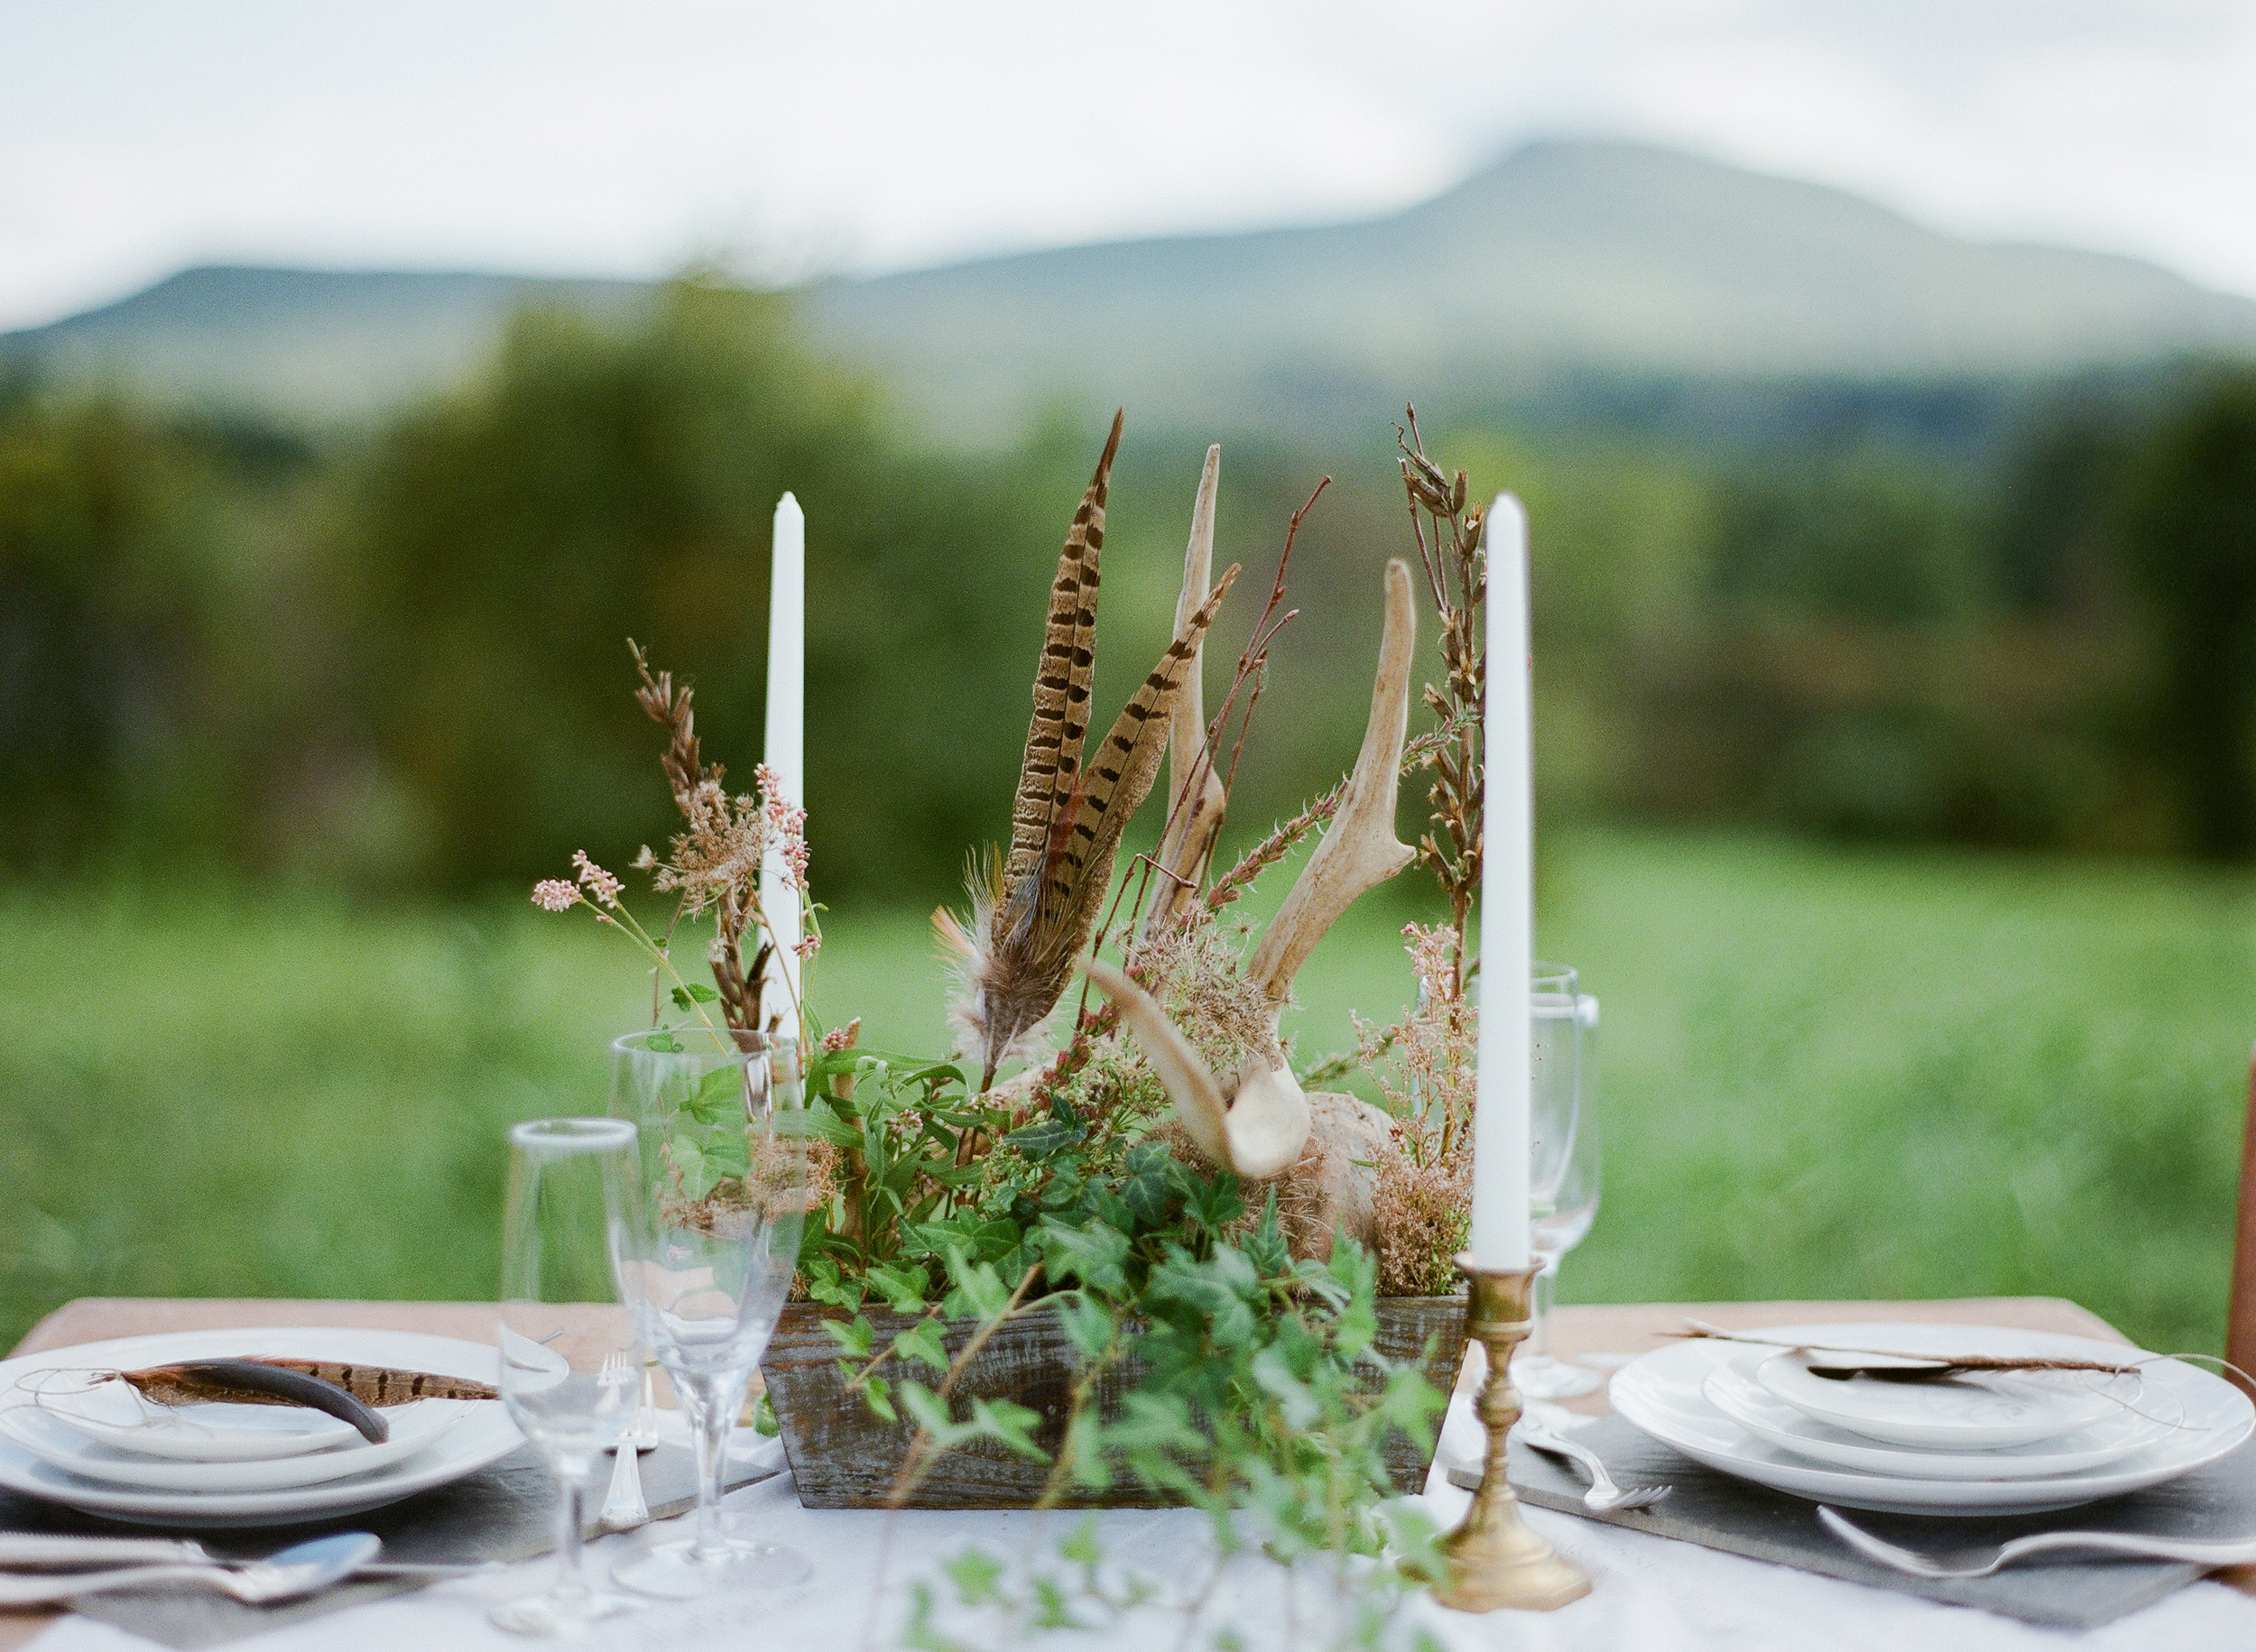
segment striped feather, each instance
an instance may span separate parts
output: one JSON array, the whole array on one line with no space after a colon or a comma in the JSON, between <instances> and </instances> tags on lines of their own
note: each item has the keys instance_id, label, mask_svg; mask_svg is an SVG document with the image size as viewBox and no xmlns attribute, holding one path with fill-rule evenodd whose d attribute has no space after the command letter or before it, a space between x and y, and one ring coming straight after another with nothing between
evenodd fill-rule
<instances>
[{"instance_id":1,"label":"striped feather","mask_svg":"<svg viewBox=\"0 0 2256 1652\"><path fill-rule=\"evenodd\" d=\"M1069 813L1061 812L1053 832L1039 907L1040 955L1059 959L1068 968L1090 933L1126 823L1149 796L1168 743L1171 712L1206 632L1239 571L1233 564L1204 603L1182 626L1169 649L1120 715L1082 777Z\"/></svg>"},{"instance_id":2,"label":"striped feather","mask_svg":"<svg viewBox=\"0 0 2256 1652\"><path fill-rule=\"evenodd\" d=\"M1044 642L1033 691L1034 706L1012 815L1012 845L1005 870L1005 884L1014 886L1037 874L1047 853L1055 818L1075 791L1089 715L1101 555L1110 469L1121 440L1124 414L1117 412L1106 445L1066 539L1053 582Z\"/></svg>"}]
</instances>

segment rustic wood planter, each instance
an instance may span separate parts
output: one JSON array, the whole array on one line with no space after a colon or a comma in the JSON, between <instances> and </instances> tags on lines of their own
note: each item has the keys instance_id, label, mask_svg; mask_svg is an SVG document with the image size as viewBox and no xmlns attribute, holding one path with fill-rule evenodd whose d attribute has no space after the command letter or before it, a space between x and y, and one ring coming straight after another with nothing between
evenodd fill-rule
<instances>
[{"instance_id":1,"label":"rustic wood planter","mask_svg":"<svg viewBox=\"0 0 2256 1652\"><path fill-rule=\"evenodd\" d=\"M884 1508L914 1432L910 1423L883 1424L859 1397L845 1393L837 1346L822 1324L838 1310L793 1303L785 1308L761 1366L800 1500L806 1508ZM959 1398L1009 1398L1042 1414L1034 1437L1050 1452L1061 1442L1077 1360L1051 1315L1036 1312L1009 1323L992 1337L957 1382ZM981 1440L938 1456L906 1505L917 1509L1031 1508L1046 1484L1048 1467ZM1454 1386L1466 1333L1463 1297L1382 1298L1379 1301L1377 1349L1394 1360L1420 1360L1427 1378L1446 1395ZM1384 1448L1389 1472L1398 1492L1422 1490L1430 1455L1397 1431ZM1066 1507L1151 1507L1171 1500L1140 1485L1119 1485L1103 1493L1071 1490L1060 1501ZM1108 1417L1142 1374L1132 1354L1098 1380L1096 1401ZM911 1317L874 1309L867 1312L881 1347L914 1323ZM944 1336L951 1357L962 1350L977 1322L950 1321Z\"/></svg>"}]
</instances>

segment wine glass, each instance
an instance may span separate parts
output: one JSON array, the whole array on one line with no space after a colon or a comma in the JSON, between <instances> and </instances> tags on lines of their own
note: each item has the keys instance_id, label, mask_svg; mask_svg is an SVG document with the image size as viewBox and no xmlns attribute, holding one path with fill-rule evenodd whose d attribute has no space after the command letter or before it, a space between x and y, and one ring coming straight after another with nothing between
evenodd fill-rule
<instances>
[{"instance_id":1,"label":"wine glass","mask_svg":"<svg viewBox=\"0 0 2256 1652\"><path fill-rule=\"evenodd\" d=\"M559 1485L556 1577L548 1592L495 1605L491 1620L506 1630L534 1635L568 1634L630 1603L591 1586L582 1564L581 1539L587 1485L599 1456L616 1443L636 1417L643 1359L633 1316L622 1299L618 1263L621 1241L636 1225L641 1187L633 1124L609 1118L535 1120L512 1128L499 1329L501 1396L512 1419L542 1454Z\"/></svg>"},{"instance_id":2,"label":"wine glass","mask_svg":"<svg viewBox=\"0 0 2256 1652\"><path fill-rule=\"evenodd\" d=\"M806 1561L793 1551L752 1539L718 1510L728 1436L791 1287L807 1201L805 1138L798 1132L796 1044L745 1031L701 1026L627 1035L614 1041L612 1112L639 1127L644 1198L623 1278L645 1338L671 1378L698 1444L698 1500L692 1537L643 1545L613 1566L614 1581L640 1592L685 1599L728 1589L789 1586L809 1575Z\"/></svg>"},{"instance_id":3,"label":"wine glass","mask_svg":"<svg viewBox=\"0 0 2256 1652\"><path fill-rule=\"evenodd\" d=\"M1604 1381L1598 1374L1550 1355L1548 1347L1549 1323L1558 1270L1564 1255L1586 1236L1595 1219L1601 1187L1595 1052L1598 1001L1581 992L1576 970L1538 962L1531 983L1530 1202L1532 1256L1540 1269L1533 1284L1532 1332L1512 1361L1513 1379L1523 1393L1537 1398L1558 1399L1592 1392Z\"/></svg>"}]
</instances>

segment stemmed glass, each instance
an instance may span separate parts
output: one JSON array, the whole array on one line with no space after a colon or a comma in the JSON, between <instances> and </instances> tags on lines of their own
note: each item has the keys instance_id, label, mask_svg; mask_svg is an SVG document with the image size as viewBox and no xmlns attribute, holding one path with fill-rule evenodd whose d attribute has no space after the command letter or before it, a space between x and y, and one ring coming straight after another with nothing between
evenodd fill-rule
<instances>
[{"instance_id":1,"label":"stemmed glass","mask_svg":"<svg viewBox=\"0 0 2256 1652\"><path fill-rule=\"evenodd\" d=\"M491 1620L504 1629L532 1635L566 1635L630 1603L590 1586L582 1561L581 1538L588 1483L597 1459L631 1426L637 1411L642 1353L632 1315L621 1297L618 1260L623 1236L639 1225L640 1178L634 1125L616 1119L553 1119L520 1123L512 1130L500 1314L500 1393L512 1419L544 1456L559 1486L556 1578L549 1592L496 1605Z\"/></svg>"},{"instance_id":2,"label":"stemmed glass","mask_svg":"<svg viewBox=\"0 0 2256 1652\"><path fill-rule=\"evenodd\" d=\"M1604 1380L1598 1374L1550 1355L1548 1349L1549 1323L1558 1270L1564 1255L1586 1236L1594 1222L1601 1187L1595 1050L1598 1001L1581 992L1576 970L1539 961L1534 966L1531 999L1531 1251L1540 1269L1534 1282L1531 1334L1512 1361L1513 1380L1523 1394L1556 1400L1594 1391Z\"/></svg>"},{"instance_id":3,"label":"stemmed glass","mask_svg":"<svg viewBox=\"0 0 2256 1652\"><path fill-rule=\"evenodd\" d=\"M613 1566L614 1580L640 1592L687 1599L726 1589L789 1586L809 1576L807 1562L795 1552L748 1538L718 1510L728 1436L790 1288L806 1208L805 1138L798 1133L796 1045L740 1030L698 1026L629 1035L614 1041L612 1113L638 1126L645 1199L623 1279L645 1338L671 1379L696 1437L699 1489L693 1537L643 1546Z\"/></svg>"}]
</instances>

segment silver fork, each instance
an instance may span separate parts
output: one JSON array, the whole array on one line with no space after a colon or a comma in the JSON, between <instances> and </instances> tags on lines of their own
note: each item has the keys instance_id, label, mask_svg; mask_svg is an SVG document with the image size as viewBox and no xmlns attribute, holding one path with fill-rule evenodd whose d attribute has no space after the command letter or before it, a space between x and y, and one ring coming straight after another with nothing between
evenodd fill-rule
<instances>
[{"instance_id":1,"label":"silver fork","mask_svg":"<svg viewBox=\"0 0 2256 1652\"><path fill-rule=\"evenodd\" d=\"M1615 1482L1603 1460L1590 1448L1556 1430L1534 1416L1524 1415L1513 1430L1525 1444L1551 1454L1566 1457L1582 1465L1593 1481L1584 1499L1586 1508L1592 1512L1620 1511L1650 1507L1669 1496L1674 1487L1666 1484L1624 1490Z\"/></svg>"},{"instance_id":2,"label":"silver fork","mask_svg":"<svg viewBox=\"0 0 2256 1652\"><path fill-rule=\"evenodd\" d=\"M622 1444L632 1444L639 1454L654 1450L661 1442L654 1396L654 1383L651 1370L646 1363L642 1379L642 1395L635 1423Z\"/></svg>"},{"instance_id":3,"label":"silver fork","mask_svg":"<svg viewBox=\"0 0 2256 1652\"><path fill-rule=\"evenodd\" d=\"M1615 1482L1603 1460L1593 1450L1555 1430L1533 1415L1524 1415L1512 1431L1522 1443L1550 1454L1565 1457L1582 1465L1593 1481L1584 1497L1585 1508L1594 1513L1647 1509L1670 1496L1674 1487L1665 1484L1624 1490ZM1466 1490L1478 1490L1483 1479L1478 1468L1451 1468L1447 1476L1451 1483Z\"/></svg>"},{"instance_id":4,"label":"silver fork","mask_svg":"<svg viewBox=\"0 0 2256 1652\"><path fill-rule=\"evenodd\" d=\"M624 1531L647 1524L652 1518L639 1476L638 1436L644 1426L643 1414L639 1409L635 1425L622 1436L616 1447L614 1469L598 1517L601 1527L607 1531ZM615 1352L607 1356L598 1381L624 1387L633 1380L626 1369L625 1356ZM651 1407L651 1381L646 1367L643 1378L643 1408ZM655 1444L655 1417L648 1424Z\"/></svg>"},{"instance_id":5,"label":"silver fork","mask_svg":"<svg viewBox=\"0 0 2256 1652\"><path fill-rule=\"evenodd\" d=\"M2213 1567L2256 1564L2256 1538L2199 1540L2114 1532L2049 1532L2023 1537L1998 1546L1983 1546L1924 1554L1882 1541L1848 1520L1832 1508L1818 1506L1820 1521L1840 1539L1866 1556L1907 1574L1937 1581L1985 1578L2014 1562L2034 1555L2064 1550L2184 1562Z\"/></svg>"}]
</instances>

